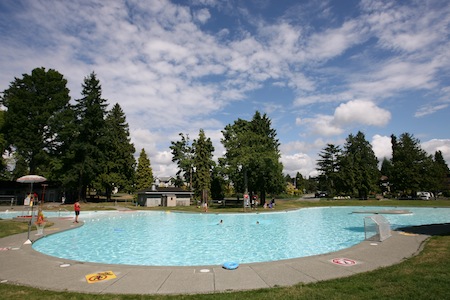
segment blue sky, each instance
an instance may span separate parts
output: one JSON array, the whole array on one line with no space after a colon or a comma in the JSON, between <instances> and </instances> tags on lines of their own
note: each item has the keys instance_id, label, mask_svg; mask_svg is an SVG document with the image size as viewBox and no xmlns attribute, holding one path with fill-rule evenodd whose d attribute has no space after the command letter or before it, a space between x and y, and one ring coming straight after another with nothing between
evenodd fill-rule
<instances>
[{"instance_id":1,"label":"blue sky","mask_svg":"<svg viewBox=\"0 0 450 300\"><path fill-rule=\"evenodd\" d=\"M0 91L7 89L10 82L37 67L54 68L68 79L72 99L79 99L83 79L93 71L97 73L103 88L103 96L112 105L118 102L126 113L132 139L138 154L143 147L149 156L155 174L161 176L175 175L177 169L171 161L170 141L178 140L178 133L183 132L195 140L201 127L214 143L216 157L223 155L221 129L239 118L250 120L256 110L267 114L278 134L285 172L293 175L298 171L304 176L314 175L318 153L329 143L343 145L347 136L362 130L380 160L391 155L390 135L408 132L420 140L422 148L431 154L440 149L449 165L450 161L450 50L450 4L447 0L389 1L328 1L242 0L238 1L200 0L97 1L3 0L0 4Z\"/></svg>"}]
</instances>

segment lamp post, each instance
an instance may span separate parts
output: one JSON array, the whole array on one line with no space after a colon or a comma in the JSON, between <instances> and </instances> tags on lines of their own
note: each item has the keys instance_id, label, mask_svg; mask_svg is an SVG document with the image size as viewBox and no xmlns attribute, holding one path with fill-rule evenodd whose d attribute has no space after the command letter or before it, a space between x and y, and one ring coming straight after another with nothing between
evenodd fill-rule
<instances>
[{"instance_id":1,"label":"lamp post","mask_svg":"<svg viewBox=\"0 0 450 300\"><path fill-rule=\"evenodd\" d=\"M245 213L246 203L248 201L249 201L248 187L247 178L247 171L244 165L238 165L238 169L239 171L243 171L244 179L244 189L243 206L243 210Z\"/></svg>"}]
</instances>

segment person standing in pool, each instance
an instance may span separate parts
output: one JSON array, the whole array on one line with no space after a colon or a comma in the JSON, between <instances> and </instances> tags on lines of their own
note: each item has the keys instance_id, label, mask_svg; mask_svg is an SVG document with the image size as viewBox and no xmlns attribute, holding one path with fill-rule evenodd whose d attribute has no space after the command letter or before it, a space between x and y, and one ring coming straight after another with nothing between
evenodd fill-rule
<instances>
[{"instance_id":1,"label":"person standing in pool","mask_svg":"<svg viewBox=\"0 0 450 300\"><path fill-rule=\"evenodd\" d=\"M80 213L80 208L81 210L80 205L78 200L77 200L74 205L75 216L75 220L74 223L78 223L78 217Z\"/></svg>"}]
</instances>

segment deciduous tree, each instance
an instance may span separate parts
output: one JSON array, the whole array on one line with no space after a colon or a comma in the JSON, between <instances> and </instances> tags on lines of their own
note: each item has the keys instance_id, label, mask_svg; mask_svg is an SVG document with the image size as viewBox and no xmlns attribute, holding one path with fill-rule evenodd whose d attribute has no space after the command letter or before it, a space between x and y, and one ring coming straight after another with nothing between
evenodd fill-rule
<instances>
[{"instance_id":1,"label":"deciduous tree","mask_svg":"<svg viewBox=\"0 0 450 300\"><path fill-rule=\"evenodd\" d=\"M276 132L271 126L271 121L266 114L262 115L257 111L251 121L239 119L231 125L227 125L222 132L224 137L221 141L226 149L226 153L222 161L225 166L229 169L229 175L236 189L241 192L254 191L260 193L260 197L262 205L265 201L266 193L280 193L285 189L284 178L282 173L283 167L280 161L279 143L276 137Z\"/></svg>"},{"instance_id":2,"label":"deciduous tree","mask_svg":"<svg viewBox=\"0 0 450 300\"><path fill-rule=\"evenodd\" d=\"M29 74L23 74L23 78L16 78L4 92L1 98L1 104L7 108L3 130L7 144L12 150L17 152L19 157L26 163L29 173L38 173L48 177L51 175L49 170L52 152L58 152L57 148L66 141L60 141L60 134L59 130L64 126L67 121L64 116L66 111L70 109L70 102L69 89L66 87L67 81L60 73L50 68L47 72L44 68L36 68ZM16 174L19 176L25 174Z\"/></svg>"},{"instance_id":3,"label":"deciduous tree","mask_svg":"<svg viewBox=\"0 0 450 300\"><path fill-rule=\"evenodd\" d=\"M172 154L172 161L177 163L178 168L177 177L182 176L185 182L189 182L189 188L192 189L193 170L193 166L194 150L189 138L189 134L185 135L183 133L179 133L181 140L176 142L172 141L170 147Z\"/></svg>"}]
</instances>

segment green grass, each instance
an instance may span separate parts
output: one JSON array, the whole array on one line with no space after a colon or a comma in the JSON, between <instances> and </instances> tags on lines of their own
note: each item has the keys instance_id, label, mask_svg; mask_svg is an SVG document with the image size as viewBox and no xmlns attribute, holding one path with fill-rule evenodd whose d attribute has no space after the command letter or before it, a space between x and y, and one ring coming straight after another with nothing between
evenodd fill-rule
<instances>
[{"instance_id":1,"label":"green grass","mask_svg":"<svg viewBox=\"0 0 450 300\"><path fill-rule=\"evenodd\" d=\"M370 272L354 275L349 277L309 284L298 284L294 286L238 292L196 295L179 295L175 296L157 295L95 295L95 299L194 299L253 299L257 300L272 299L397 299L447 299L450 294L450 235L433 237L429 240L424 249L420 254L401 263L390 267L382 268ZM31 300L44 299L50 300L93 299L94 295L79 293L50 291L9 284L0 284L0 299L27 299Z\"/></svg>"},{"instance_id":2,"label":"green grass","mask_svg":"<svg viewBox=\"0 0 450 300\"><path fill-rule=\"evenodd\" d=\"M450 233L443 236L435 236L428 240L422 252L418 255L396 265L344 278L308 284L299 284L289 287L279 287L239 292L193 295L96 295L79 293L50 291L15 285L6 283L0 284L0 299L46 299L50 300L91 299L146 299L256 299L260 300L269 299L421 299L447 299L450 294ZM432 201L389 201L328 200L322 200L314 202L291 200L278 200L276 210L315 206L358 205L371 206L407 206L450 207L450 201L446 200ZM27 227L21 228L20 223L2 220L0 224L0 233L7 232L11 234L26 231ZM201 211L195 207L185 208L185 211ZM212 207L209 211L216 212L216 208ZM232 208L226 211L231 211L236 208Z\"/></svg>"}]
</instances>

